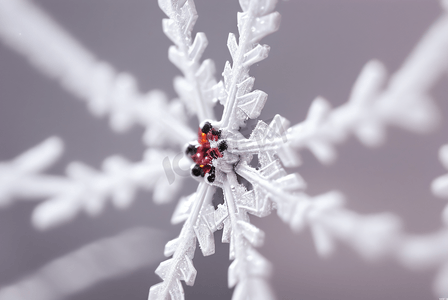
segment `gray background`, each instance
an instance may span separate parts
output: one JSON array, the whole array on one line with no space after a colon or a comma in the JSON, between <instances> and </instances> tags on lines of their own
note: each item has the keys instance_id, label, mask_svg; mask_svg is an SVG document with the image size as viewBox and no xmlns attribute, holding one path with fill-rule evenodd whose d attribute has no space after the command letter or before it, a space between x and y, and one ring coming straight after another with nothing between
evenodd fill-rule
<instances>
[{"instance_id":1,"label":"gray background","mask_svg":"<svg viewBox=\"0 0 448 300\"><path fill-rule=\"evenodd\" d=\"M256 79L256 87L267 92L270 97L260 118L269 119L279 112L294 124L303 120L311 102L317 95L325 96L334 106L344 103L358 74L365 63L373 57L383 61L390 72L396 70L425 31L441 12L436 0L405 1L295 0L278 2L278 11L283 15L280 31L262 40L271 47L270 57L251 69L251 73ZM331 167L324 167L308 152L303 153L305 164L298 169L309 185L308 193L314 195L338 188L347 195L349 208L364 214L391 211L403 218L406 231L412 233L428 233L441 227L440 212L446 202L433 197L429 190L431 180L446 172L437 160L438 147L447 141L447 124L444 120L437 130L428 135L420 136L395 128L389 129L387 145L377 149L367 149L353 138L338 148L339 158ZM105 119L97 120L88 113L85 105L63 90L53 81L43 76L13 51L0 44L0 160L8 160L51 135L63 136L66 146L65 155L51 171L58 175L69 161L80 160L98 169L105 156L120 154L134 160L140 159L144 149L141 142L142 128L136 128L125 134L117 135L111 131ZM434 271L411 273L393 261L386 261L376 264L366 263L353 251L340 243L334 256L324 260L317 256L309 232L294 234L274 214L264 219L253 218L253 222L266 232L266 244L260 251L274 264L273 285L280 300L361 299L437 299L430 291ZM161 20L164 16L155 1L133 0L38 0L38 4L98 57L113 64L117 70L130 72L136 76L142 91L160 87L173 98L172 78L180 72L167 60L167 50L170 43L161 31ZM101 237L109 236L136 225L148 226L166 230L172 238L180 232L180 226L173 226L168 222L176 203L160 206L153 205L148 194L141 192L132 206L123 212L108 206L101 216L93 219L81 213L74 222L41 234L31 227L29 219L35 203L20 202L0 212L0 284L10 284L54 258ZM209 45L203 57L214 59L219 75L229 55L226 46L228 32L236 32L236 11L240 10L237 1L195 0L199 18L194 30L207 33ZM227 289L228 244L221 245L219 231L216 235L216 255L205 257L198 251L193 262L198 272L195 286L185 288L187 299L230 299L232 291ZM154 273L155 266L129 276L99 285L69 299L146 299L148 287L160 281ZM441 110L448 113L446 77L433 92ZM196 183L190 179L185 186L185 194L195 189Z\"/></svg>"}]
</instances>

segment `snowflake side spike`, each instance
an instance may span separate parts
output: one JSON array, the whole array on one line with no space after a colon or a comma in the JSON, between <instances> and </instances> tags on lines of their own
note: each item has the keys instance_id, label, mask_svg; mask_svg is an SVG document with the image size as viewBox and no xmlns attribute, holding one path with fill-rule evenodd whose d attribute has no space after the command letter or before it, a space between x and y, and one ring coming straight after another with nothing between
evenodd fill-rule
<instances>
[{"instance_id":1,"label":"snowflake side spike","mask_svg":"<svg viewBox=\"0 0 448 300\"><path fill-rule=\"evenodd\" d=\"M249 139L229 139L229 152L239 154L259 154L268 151L277 154L285 167L294 167L301 164L301 158L297 152L297 148L306 147L323 163L327 163L331 162L335 159L336 155L334 148L320 132L321 126L330 110L330 104L324 99L319 97L313 103L310 109L306 120L295 126L289 129L289 121L279 115L275 116L272 122L268 125L260 120Z\"/></svg>"},{"instance_id":2,"label":"snowflake side spike","mask_svg":"<svg viewBox=\"0 0 448 300\"><path fill-rule=\"evenodd\" d=\"M0 162L0 206L4 207L11 203L16 198L31 198L47 197L57 193L63 192L66 187L64 180L55 176L42 175L43 172L56 162L62 153L63 149L63 143L58 137L52 137L47 139L38 145L28 150L9 162Z\"/></svg>"},{"instance_id":3,"label":"snowflake side spike","mask_svg":"<svg viewBox=\"0 0 448 300\"><path fill-rule=\"evenodd\" d=\"M220 128L228 128L231 130L238 130L240 126L244 126L244 121L248 118L254 119L258 117L267 99L267 94L259 90L251 91L254 83L254 78L248 75L250 66L264 59L268 56L269 46L257 44L259 40L278 29L280 21L280 14L277 12L272 12L276 4L276 0L241 0L240 3L243 12L238 14L238 20L239 42L237 43L235 35L230 32L227 43L233 62L232 66L227 61L223 72L225 89L227 97L221 100L221 104L225 106L221 121L216 126Z\"/></svg>"},{"instance_id":4,"label":"snowflake side spike","mask_svg":"<svg viewBox=\"0 0 448 300\"><path fill-rule=\"evenodd\" d=\"M431 187L431 190L434 195L440 198L448 199L448 174L439 177L433 180ZM440 148L439 153L439 159L443 166L448 170L448 143ZM448 203L443 211L442 218L445 225L448 226Z\"/></svg>"},{"instance_id":5,"label":"snowflake side spike","mask_svg":"<svg viewBox=\"0 0 448 300\"><path fill-rule=\"evenodd\" d=\"M196 277L196 271L193 265L192 261L196 247L196 240L198 239L201 249L204 255L210 255L214 253L214 245L213 232L217 228L210 228L205 217L214 211L211 200L216 189L202 182L195 193L187 199L181 199L172 221L176 222L184 220L186 215L188 215L178 238L168 242L165 247L165 256L173 256L172 258L161 263L155 273L162 278L163 282L151 287L149 293L148 300L163 300L167 299L176 300L184 300L184 292L180 280L184 280L187 285L193 285Z\"/></svg>"},{"instance_id":6,"label":"snowflake side spike","mask_svg":"<svg viewBox=\"0 0 448 300\"><path fill-rule=\"evenodd\" d=\"M176 77L174 81L174 85L177 92L191 113L197 114L199 122L208 119L215 120L213 109L215 103L214 99L221 97L222 83L218 85L214 77L215 69L213 61L209 59L200 64L200 60L208 42L204 32L197 33L193 41L191 37L193 27L197 18L197 14L193 0L159 0L158 2L160 7L169 18L163 20L163 29L165 33L175 45L169 48L169 60L183 72L185 77Z\"/></svg>"}]
</instances>

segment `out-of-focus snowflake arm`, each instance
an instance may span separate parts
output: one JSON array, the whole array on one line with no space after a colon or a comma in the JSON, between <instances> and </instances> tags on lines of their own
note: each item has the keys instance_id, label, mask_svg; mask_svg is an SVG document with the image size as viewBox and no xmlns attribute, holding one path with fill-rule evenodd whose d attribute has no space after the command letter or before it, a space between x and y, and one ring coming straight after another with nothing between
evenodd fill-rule
<instances>
[{"instance_id":1,"label":"out-of-focus snowflake arm","mask_svg":"<svg viewBox=\"0 0 448 300\"><path fill-rule=\"evenodd\" d=\"M254 119L258 117L267 99L267 94L259 90L251 91L254 83L254 78L249 76L249 68L254 64L264 59L268 56L269 46L257 44L263 37L277 30L280 22L280 15L277 11L273 13L277 0L239 0L243 12L238 14L238 23L239 39L238 44L234 34L230 32L227 43L233 62L232 67L230 62L226 62L225 68L223 73L226 97L220 100L224 107L224 111L221 121L216 126L233 130L238 130L239 127L244 125L244 121L248 118Z\"/></svg>"},{"instance_id":2,"label":"out-of-focus snowflake arm","mask_svg":"<svg viewBox=\"0 0 448 300\"><path fill-rule=\"evenodd\" d=\"M183 72L184 77L176 77L174 81L175 88L180 97L190 112L196 114L200 123L206 119L215 120L213 109L216 99L223 96L219 94L222 89L222 83L218 84L214 78L215 68L213 61L210 58L200 63L201 57L208 43L205 34L201 32L196 34L194 40L191 38L192 30L197 18L197 14L193 0L159 0L158 2L160 7L169 18L163 20L163 29L165 33L175 45L170 47L169 52L169 60Z\"/></svg>"},{"instance_id":3,"label":"out-of-focus snowflake arm","mask_svg":"<svg viewBox=\"0 0 448 300\"><path fill-rule=\"evenodd\" d=\"M337 201L337 195L327 195L327 199L319 197L307 203L306 214L303 214L304 223L310 227L318 252L325 257L334 251L336 241L340 241L351 247L367 260L371 261L386 257L396 258L402 265L413 270L435 268L439 269L433 287L434 294L441 297L448 292L448 276L447 272L448 264L448 230L446 226L437 232L430 234L418 236L410 235L403 232L402 223L398 216L388 213L384 213L369 215L362 215L344 208L342 201Z\"/></svg>"},{"instance_id":4,"label":"out-of-focus snowflake arm","mask_svg":"<svg viewBox=\"0 0 448 300\"><path fill-rule=\"evenodd\" d=\"M186 126L186 120L182 116L183 109L179 105L178 101L172 101L169 106L165 100L165 96L160 92L151 92L147 94L141 94L138 90L135 78L131 75L126 73L117 73L112 66L105 62L100 61L82 45L34 4L26 0L9 1L5 0L0 0L0 39L9 47L26 57L29 62L40 71L49 77L58 81L63 88L85 101L92 112L98 116L110 115L110 122L113 129L119 131L123 131L135 124L143 125L148 131L146 141L151 142L156 141L160 144L168 141L157 137L165 136L168 131L171 137L170 141L182 146L188 141L195 138L195 133Z\"/></svg>"},{"instance_id":5,"label":"out-of-focus snowflake arm","mask_svg":"<svg viewBox=\"0 0 448 300\"><path fill-rule=\"evenodd\" d=\"M304 221L310 227L319 255L326 256L331 255L335 248L335 241L338 240L345 243L356 251L365 259L370 261L378 259L395 253L400 245L402 235L401 228L401 221L397 216L390 213L382 213L370 215L362 215L349 210L343 206L341 195L327 194L325 198L321 197L308 202L307 212L304 216Z\"/></svg>"},{"instance_id":6,"label":"out-of-focus snowflake arm","mask_svg":"<svg viewBox=\"0 0 448 300\"><path fill-rule=\"evenodd\" d=\"M211 255L215 252L213 233L217 228L207 221L207 217L213 216L213 208L211 200L216 188L203 183L200 183L196 192L189 197L181 199L172 219L174 223L185 221L179 237L167 243L165 247L165 256L173 256L172 258L161 263L155 273L160 276L164 281L151 287L148 298L150 300L184 300L184 292L180 280L184 280L187 285L193 285L197 272L193 265L192 261L196 247L196 239L198 239L201 249L204 255Z\"/></svg>"},{"instance_id":7,"label":"out-of-focus snowflake arm","mask_svg":"<svg viewBox=\"0 0 448 300\"><path fill-rule=\"evenodd\" d=\"M42 230L70 220L78 213L83 210L94 216L101 212L107 200L111 199L115 206L119 208L126 208L133 200L136 189L140 188L153 191L153 201L160 203L167 202L175 195L182 184L183 177L179 177L171 186L165 176L165 172L162 161L166 156L174 156L174 153L167 151L148 150L142 162L132 163L119 156L113 156L106 159L103 163L103 172L97 171L79 162L74 162L68 165L66 171L68 177L50 175L43 173L50 165L54 163L62 151L62 141L57 138L50 138L9 162L0 163L0 205L4 206L10 203L15 199L46 199L45 201L37 205L32 218L34 225Z\"/></svg>"},{"instance_id":8,"label":"out-of-focus snowflake arm","mask_svg":"<svg viewBox=\"0 0 448 300\"><path fill-rule=\"evenodd\" d=\"M429 237L418 237L408 240L408 247L404 247L404 251L402 257L407 265L412 268L418 268L430 266L436 266L440 268L439 272L436 278L433 288L437 295L442 296L448 294L448 209L448 203L447 203L442 213L442 221L444 222L445 228L439 233ZM448 199L448 173L433 180L431 187L432 193L439 198ZM444 144L439 151L439 159L443 166L448 170L448 144ZM448 8L448 2L446 1Z\"/></svg>"},{"instance_id":9,"label":"out-of-focus snowflake arm","mask_svg":"<svg viewBox=\"0 0 448 300\"><path fill-rule=\"evenodd\" d=\"M163 153L150 149L145 154L144 159L140 162L132 163L119 156L112 156L105 159L101 171L97 171L86 165L78 162L73 162L67 166L65 182L66 188L61 192L53 194L50 198L37 206L33 213L32 220L35 226L42 229L49 228L72 219L81 211L85 211L91 215L97 215L104 209L105 203L109 200L118 208L127 208L134 199L136 190L140 188L153 192L153 200L157 203L164 203L171 200L183 183L180 176L171 186L165 176L165 171L161 162L166 155L175 155L167 151Z\"/></svg>"},{"instance_id":10,"label":"out-of-focus snowflake arm","mask_svg":"<svg viewBox=\"0 0 448 300\"><path fill-rule=\"evenodd\" d=\"M161 255L158 248L162 246L166 235L157 230L149 228L133 228L114 236L102 239L86 245L61 257L55 259L15 283L0 288L0 300L25 300L29 299L40 300L56 300L65 299L82 292L94 286L126 275L154 264Z\"/></svg>"},{"instance_id":11,"label":"out-of-focus snowflake arm","mask_svg":"<svg viewBox=\"0 0 448 300\"><path fill-rule=\"evenodd\" d=\"M432 234L419 236L406 236L403 241L399 251L397 253L397 258L403 265L412 270L424 270L432 268L439 268L432 286L434 294L440 297L444 297L448 292L448 228L446 227Z\"/></svg>"},{"instance_id":12,"label":"out-of-focus snowflake arm","mask_svg":"<svg viewBox=\"0 0 448 300\"><path fill-rule=\"evenodd\" d=\"M246 209L247 205L241 205L246 189L238 183L235 173L231 172L227 174L227 180L224 181L223 188L226 206L227 206L227 218L223 222L224 229L223 242L230 242L230 258L234 260L229 268L228 279L229 288L236 286L232 299L237 300L253 299L268 300L275 299L268 282L271 271L271 264L255 250L254 247L259 247L263 244L264 238L264 232L252 225L249 220ZM225 208L225 206L221 206L221 209Z\"/></svg>"},{"instance_id":13,"label":"out-of-focus snowflake arm","mask_svg":"<svg viewBox=\"0 0 448 300\"><path fill-rule=\"evenodd\" d=\"M448 294L448 203L442 213L442 220L444 224L443 228L437 232L429 235L415 236L406 236L397 254L397 259L410 269L416 269L439 268L439 271L433 284L433 290L436 295L443 297ZM431 186L431 190L434 196L448 200L448 173L433 180ZM444 144L439 151L439 159L444 168L448 170L448 144Z\"/></svg>"},{"instance_id":14,"label":"out-of-focus snowflake arm","mask_svg":"<svg viewBox=\"0 0 448 300\"><path fill-rule=\"evenodd\" d=\"M365 66L353 88L349 102L339 108L332 110L328 102L321 98L316 99L313 103L306 121L291 128L288 132L288 138L294 148L299 149L305 147L309 148L322 162L331 162L335 157L335 152L331 144L343 141L351 133L355 134L364 145L375 146L381 144L385 139L385 126L390 125L396 125L415 132L425 132L433 128L438 123L439 114L429 94L430 90L448 69L448 16L446 12L428 31L400 69L392 76L384 90L382 88L386 81L386 72L384 67L379 61L371 61Z\"/></svg>"}]
</instances>

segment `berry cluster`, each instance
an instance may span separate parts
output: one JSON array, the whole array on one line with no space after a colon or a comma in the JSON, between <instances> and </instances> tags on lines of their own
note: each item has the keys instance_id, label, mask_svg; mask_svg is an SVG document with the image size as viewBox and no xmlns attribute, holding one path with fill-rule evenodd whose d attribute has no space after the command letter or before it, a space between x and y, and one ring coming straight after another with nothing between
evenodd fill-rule
<instances>
[{"instance_id":1,"label":"berry cluster","mask_svg":"<svg viewBox=\"0 0 448 300\"><path fill-rule=\"evenodd\" d=\"M207 179L211 184L215 179L215 168L213 165L213 160L219 158L223 157L223 153L227 148L227 144L225 140L218 142L221 136L221 130L215 130L209 122L206 122L198 131L198 144L189 144L186 150L186 154L192 158L195 164L191 170L191 174L196 177L203 177L208 173ZM216 147L211 147L210 142L215 142Z\"/></svg>"}]
</instances>

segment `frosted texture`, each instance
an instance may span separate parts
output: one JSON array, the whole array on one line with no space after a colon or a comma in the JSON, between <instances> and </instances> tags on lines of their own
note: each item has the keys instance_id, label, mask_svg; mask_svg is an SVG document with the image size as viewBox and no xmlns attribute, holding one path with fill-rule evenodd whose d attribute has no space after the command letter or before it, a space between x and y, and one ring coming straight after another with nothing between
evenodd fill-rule
<instances>
[{"instance_id":1,"label":"frosted texture","mask_svg":"<svg viewBox=\"0 0 448 300\"><path fill-rule=\"evenodd\" d=\"M43 74L57 81L62 88L84 101L95 116L108 118L113 131L124 132L137 125L143 127L143 142L147 148L139 162L133 162L119 155L111 155L104 160L99 170L77 161L68 164L63 175L51 175L49 171L63 152L62 139L52 137L11 160L0 163L0 205L6 207L18 200L39 199L31 217L34 226L42 231L72 220L81 211L93 216L101 214L109 201L118 209L130 207L139 189L151 191L155 203L165 203L175 198L182 185L183 176L172 178L183 165L171 165L171 157L190 159L192 155L186 153L187 143L197 151L205 144L221 154L199 153L213 157L201 166L196 192L180 198L171 220L173 224L183 223L180 235L166 243L164 253L169 258L161 263L155 271L162 281L150 288L148 300L184 300L185 296L181 280L191 287L195 282L197 274L193 261L197 245L205 256L215 254L214 231L223 230L222 243L229 243L228 287L234 289L233 300L276 299L269 282L273 266L256 250L264 244L265 233L250 222L250 215L264 217L275 212L295 233L309 228L317 253L324 258L331 255L342 242L368 262L391 257L409 269L438 268L432 290L440 297L448 293L448 245L447 241L448 203L441 213L442 227L435 233L418 236L407 234L399 216L387 212L364 215L349 209L344 193L336 190L314 195L307 192L307 183L299 173L288 173L288 168L300 166L303 160L299 152L307 148L324 166L337 160L336 147L352 136L369 148L385 144L388 127L397 127L415 133L427 133L439 124L441 117L432 98L432 90L448 70L448 17L446 11L433 24L398 70L389 75L384 64L377 60L367 62L353 85L348 101L335 108L324 97L315 97L303 122L293 125L278 113L270 122L258 121L248 137L241 130L249 119L258 119L268 99L267 93L254 88L255 78L249 75L250 68L268 57L271 46L260 44L262 39L278 30L280 23L275 0L240 0L241 11L236 15L238 34L230 33L226 41L231 60L225 63L221 81L216 80L214 63L209 59L201 60L209 41L203 32L192 34L198 15L193 0L159 0L158 4L167 17L162 21L163 31L173 44L168 51L168 59L183 73L172 82L179 98L171 100L161 91L140 92L133 75L116 71L109 63L99 60L67 32L31 2L0 0L0 38L7 46L23 56ZM61 280L53 270L75 267L71 256L101 256L101 249L109 247L132 253L121 261L109 261L108 273L78 270L82 278L56 296L68 296L100 281L137 269L139 265L148 265L151 258L128 246L141 236L140 232L86 247L43 268L37 275L0 290L0 298L25 297L38 291L47 299L53 299L39 277L42 272L55 281ZM448 175L441 175L432 182L431 191L445 202L448 197ZM444 168L448 170L448 144L440 148L439 159ZM214 207L212 200L216 191L223 189L224 202ZM215 106L218 102L224 108L220 120L215 115ZM189 128L193 114L197 117L199 128ZM24 39L15 34L18 29L31 38ZM206 136L211 129L216 140ZM441 1L442 9L447 9L447 1ZM210 181L212 169L216 177Z\"/></svg>"}]
</instances>

